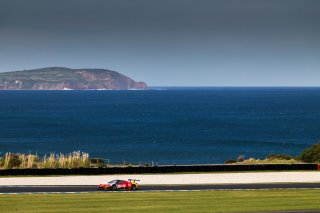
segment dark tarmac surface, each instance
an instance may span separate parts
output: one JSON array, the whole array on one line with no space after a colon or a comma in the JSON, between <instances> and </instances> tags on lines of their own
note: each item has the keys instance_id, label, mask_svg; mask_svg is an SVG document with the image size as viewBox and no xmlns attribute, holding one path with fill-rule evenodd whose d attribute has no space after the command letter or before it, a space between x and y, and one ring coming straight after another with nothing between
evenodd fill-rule
<instances>
[{"instance_id":1,"label":"dark tarmac surface","mask_svg":"<svg viewBox=\"0 0 320 213\"><path fill-rule=\"evenodd\" d=\"M164 191L168 190L172 191L191 190L250 190L287 189L320 189L320 183L295 183L277 184L271 183L273 184L228 184L206 185L140 185L139 191ZM94 192L99 191L97 186L0 186L0 193L69 193L73 192L77 193L82 192Z\"/></svg>"}]
</instances>

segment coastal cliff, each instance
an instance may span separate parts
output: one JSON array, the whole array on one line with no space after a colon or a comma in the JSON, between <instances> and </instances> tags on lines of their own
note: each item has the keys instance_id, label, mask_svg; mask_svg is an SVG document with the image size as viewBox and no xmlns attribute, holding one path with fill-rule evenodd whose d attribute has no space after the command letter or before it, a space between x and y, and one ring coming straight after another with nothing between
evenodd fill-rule
<instances>
[{"instance_id":1,"label":"coastal cliff","mask_svg":"<svg viewBox=\"0 0 320 213\"><path fill-rule=\"evenodd\" d=\"M76 90L119 90L142 89L146 89L147 87L146 83L142 82L137 82L128 77L117 72L104 69L72 69L61 67L49 67L47 68L19 71L0 73L0 90L65 90L69 89Z\"/></svg>"}]
</instances>

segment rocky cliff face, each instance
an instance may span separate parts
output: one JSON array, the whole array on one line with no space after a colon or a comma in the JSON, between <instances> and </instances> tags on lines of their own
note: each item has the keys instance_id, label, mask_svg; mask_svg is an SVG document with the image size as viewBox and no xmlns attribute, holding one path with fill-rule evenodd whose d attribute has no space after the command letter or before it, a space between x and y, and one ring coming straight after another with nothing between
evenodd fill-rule
<instances>
[{"instance_id":1,"label":"rocky cliff face","mask_svg":"<svg viewBox=\"0 0 320 213\"><path fill-rule=\"evenodd\" d=\"M99 69L73 69L58 67L52 67L50 68L46 68L30 70L0 73L0 89L5 90L64 90L68 89L81 90L101 90L106 89L117 90L146 89L147 85L143 82L137 82L126 76L114 71Z\"/></svg>"}]
</instances>

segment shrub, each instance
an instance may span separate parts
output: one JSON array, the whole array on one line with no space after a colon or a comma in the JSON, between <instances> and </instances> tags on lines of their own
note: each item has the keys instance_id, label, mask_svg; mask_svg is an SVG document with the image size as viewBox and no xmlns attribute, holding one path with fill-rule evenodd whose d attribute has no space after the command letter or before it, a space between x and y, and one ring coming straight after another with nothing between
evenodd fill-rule
<instances>
[{"instance_id":1,"label":"shrub","mask_svg":"<svg viewBox=\"0 0 320 213\"><path fill-rule=\"evenodd\" d=\"M6 153L4 157L4 160L3 167L7 169L17 168L19 167L21 163L21 158L20 160L19 154L7 153Z\"/></svg>"},{"instance_id":2,"label":"shrub","mask_svg":"<svg viewBox=\"0 0 320 213\"><path fill-rule=\"evenodd\" d=\"M282 160L289 160L294 159L293 157L287 154L271 154L267 156L267 159L272 160L277 160L275 159Z\"/></svg>"},{"instance_id":3,"label":"shrub","mask_svg":"<svg viewBox=\"0 0 320 213\"><path fill-rule=\"evenodd\" d=\"M230 159L232 160L227 160L223 163L226 164L232 164L238 162L236 160Z\"/></svg>"},{"instance_id":4,"label":"shrub","mask_svg":"<svg viewBox=\"0 0 320 213\"><path fill-rule=\"evenodd\" d=\"M4 158L2 157L0 157L0 168L2 168L4 164Z\"/></svg>"},{"instance_id":5,"label":"shrub","mask_svg":"<svg viewBox=\"0 0 320 213\"><path fill-rule=\"evenodd\" d=\"M67 154L61 154L63 153L57 154L52 153L47 156L45 155L42 159L36 154L32 154L10 153L6 153L0 160L0 168L6 169L19 168L71 168L90 167L89 154L84 152L77 151Z\"/></svg>"},{"instance_id":6,"label":"shrub","mask_svg":"<svg viewBox=\"0 0 320 213\"><path fill-rule=\"evenodd\" d=\"M68 154L61 154L63 153L57 154L51 153L48 157L46 156L43 157L42 161L38 166L38 167L43 168L78 168L82 167L86 168L90 167L90 165L89 154L84 152L76 151Z\"/></svg>"},{"instance_id":7,"label":"shrub","mask_svg":"<svg viewBox=\"0 0 320 213\"><path fill-rule=\"evenodd\" d=\"M240 155L239 157L238 155L237 162L243 162L245 160L245 156L244 155Z\"/></svg>"},{"instance_id":8,"label":"shrub","mask_svg":"<svg viewBox=\"0 0 320 213\"><path fill-rule=\"evenodd\" d=\"M299 157L299 159L305 162L311 163L316 162L320 162L320 143L316 144L313 144L311 147L304 149Z\"/></svg>"},{"instance_id":9,"label":"shrub","mask_svg":"<svg viewBox=\"0 0 320 213\"><path fill-rule=\"evenodd\" d=\"M101 168L101 167L105 167L105 163L103 159L99 158L90 158L90 165L93 166Z\"/></svg>"},{"instance_id":10,"label":"shrub","mask_svg":"<svg viewBox=\"0 0 320 213\"><path fill-rule=\"evenodd\" d=\"M90 163L93 164L104 163L104 159L98 158L90 158Z\"/></svg>"}]
</instances>

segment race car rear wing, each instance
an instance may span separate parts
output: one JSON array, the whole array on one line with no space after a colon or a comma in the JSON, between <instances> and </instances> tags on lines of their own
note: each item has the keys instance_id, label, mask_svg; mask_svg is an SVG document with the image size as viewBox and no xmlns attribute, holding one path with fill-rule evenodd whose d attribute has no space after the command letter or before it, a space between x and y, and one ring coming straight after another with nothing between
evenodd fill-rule
<instances>
[{"instance_id":1,"label":"race car rear wing","mask_svg":"<svg viewBox=\"0 0 320 213\"><path fill-rule=\"evenodd\" d=\"M139 181L141 180L135 179L128 179L128 181L132 182L133 181L134 182Z\"/></svg>"}]
</instances>

